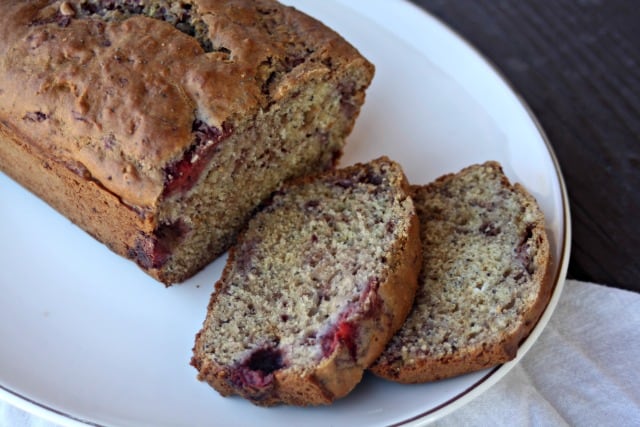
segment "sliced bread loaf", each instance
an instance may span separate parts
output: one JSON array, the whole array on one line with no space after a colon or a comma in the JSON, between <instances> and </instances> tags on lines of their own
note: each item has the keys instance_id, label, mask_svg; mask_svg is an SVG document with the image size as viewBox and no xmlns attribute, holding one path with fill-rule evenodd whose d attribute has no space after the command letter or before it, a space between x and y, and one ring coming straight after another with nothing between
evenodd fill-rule
<instances>
[{"instance_id":1,"label":"sliced bread loaf","mask_svg":"<svg viewBox=\"0 0 640 427\"><path fill-rule=\"evenodd\" d=\"M545 278L549 261L549 247L543 215L534 198L519 184L511 185L497 162L467 167L458 173L444 176L427 186L412 186L412 194L420 220L423 246L423 264L414 306L406 322L371 369L377 375L395 381L407 383L424 382L454 376L499 364L515 358L520 341L528 335L550 298L550 281Z\"/></svg>"},{"instance_id":2,"label":"sliced bread loaf","mask_svg":"<svg viewBox=\"0 0 640 427\"><path fill-rule=\"evenodd\" d=\"M135 262L147 273L167 285L188 279L229 248L257 205L285 180L333 168L339 159L365 99L365 92L373 77L375 67L339 34L299 10L272 0L79 0L0 1L0 169L117 253Z\"/></svg>"},{"instance_id":3,"label":"sliced bread loaf","mask_svg":"<svg viewBox=\"0 0 640 427\"><path fill-rule=\"evenodd\" d=\"M409 187L400 166L385 157L366 163L292 182L281 187L251 220L230 253L227 264L211 298L202 330L196 336L192 365L199 371L198 378L207 382L223 395L240 395L259 405L266 406L282 403L298 405L327 404L351 391L360 380L364 371L379 355L392 335L402 324L412 305L421 261L419 226L412 201L408 194Z\"/></svg>"}]
</instances>

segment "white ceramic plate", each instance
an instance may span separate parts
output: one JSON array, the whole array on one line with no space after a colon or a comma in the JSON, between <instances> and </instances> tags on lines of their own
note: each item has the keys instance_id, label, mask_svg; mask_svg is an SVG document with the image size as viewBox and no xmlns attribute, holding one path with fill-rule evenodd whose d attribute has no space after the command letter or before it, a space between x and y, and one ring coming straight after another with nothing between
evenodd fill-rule
<instances>
[{"instance_id":1,"label":"white ceramic plate","mask_svg":"<svg viewBox=\"0 0 640 427\"><path fill-rule=\"evenodd\" d=\"M183 285L166 288L143 274L134 264L116 256L0 172L0 398L59 424L138 425L170 426L243 425L421 425L450 412L486 390L511 368L516 360L495 369L424 385L399 385L367 376L351 395L326 408L258 408L239 398L222 398L212 389L195 379L196 372L189 364L194 337L204 318L207 301L224 263L223 257ZM342 163L364 161L385 154L400 162L413 183L426 183L440 175L489 158L500 161L511 179L523 183L537 198L546 215L555 263L555 294L540 323L521 348L518 358L527 351L547 322L558 299L565 276L569 250L569 216L566 192L556 160L539 126L518 97L486 61L446 27L407 2L384 0L290 0L286 1L328 23L358 47L377 67L377 73Z\"/></svg>"}]
</instances>

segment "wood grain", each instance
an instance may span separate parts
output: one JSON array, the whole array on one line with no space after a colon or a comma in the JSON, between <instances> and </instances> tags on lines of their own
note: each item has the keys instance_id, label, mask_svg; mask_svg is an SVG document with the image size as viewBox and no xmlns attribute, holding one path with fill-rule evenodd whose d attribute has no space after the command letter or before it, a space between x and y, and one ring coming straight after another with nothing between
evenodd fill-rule
<instances>
[{"instance_id":1,"label":"wood grain","mask_svg":"<svg viewBox=\"0 0 640 427\"><path fill-rule=\"evenodd\" d=\"M504 74L529 105L542 124L558 157L568 188L572 216L573 236L569 273L570 278L600 283L640 292L640 132L640 8L636 2L628 0L519 0L515 1L479 0L411 0L450 26L479 50Z\"/></svg>"}]
</instances>

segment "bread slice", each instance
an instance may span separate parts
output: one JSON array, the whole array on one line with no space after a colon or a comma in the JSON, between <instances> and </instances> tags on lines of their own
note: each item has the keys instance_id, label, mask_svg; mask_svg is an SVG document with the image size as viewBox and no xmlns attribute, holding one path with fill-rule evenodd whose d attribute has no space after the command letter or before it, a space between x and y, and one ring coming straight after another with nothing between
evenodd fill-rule
<instances>
[{"instance_id":1,"label":"bread slice","mask_svg":"<svg viewBox=\"0 0 640 427\"><path fill-rule=\"evenodd\" d=\"M199 371L198 378L207 382L223 395L241 395L262 407L282 403L297 405L327 404L351 391L360 380L364 371L379 355L394 332L400 327L409 311L414 297L421 260L418 223L406 180L400 166L385 157L366 163L292 182L281 188L253 218L230 253L227 264L211 298L203 328L196 336L192 365Z\"/></svg>"},{"instance_id":2,"label":"bread slice","mask_svg":"<svg viewBox=\"0 0 640 427\"><path fill-rule=\"evenodd\" d=\"M548 302L552 283L545 278L550 261L549 248L543 215L534 198L519 184L511 185L498 162L488 162L481 165L473 165L457 173L444 176L429 185L412 187L412 193L420 221L423 246L423 264L414 306L406 322L371 369L376 375L399 382L413 383L437 380L493 366L515 358L520 341L528 335Z\"/></svg>"}]
</instances>

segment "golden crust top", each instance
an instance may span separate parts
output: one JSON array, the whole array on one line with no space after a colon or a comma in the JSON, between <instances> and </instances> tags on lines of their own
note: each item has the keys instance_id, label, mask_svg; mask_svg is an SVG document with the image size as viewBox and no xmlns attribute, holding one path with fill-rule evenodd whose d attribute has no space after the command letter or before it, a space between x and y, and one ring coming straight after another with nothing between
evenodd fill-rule
<instances>
[{"instance_id":1,"label":"golden crust top","mask_svg":"<svg viewBox=\"0 0 640 427\"><path fill-rule=\"evenodd\" d=\"M38 149L82 172L130 204L151 207L161 198L164 182L164 167L182 156L194 140L192 130L196 119L218 128L269 107L307 73L320 68L329 73L337 66L357 62L369 65L355 49L321 23L293 9L269 0L195 0L187 3L189 22L181 26L161 14L165 10L151 7L118 14L87 6L96 0L7 2L0 0L0 124ZM140 2L145 5L156 3L175 7L175 1L156 0ZM197 37L192 33L194 28L201 30Z\"/></svg>"}]
</instances>

